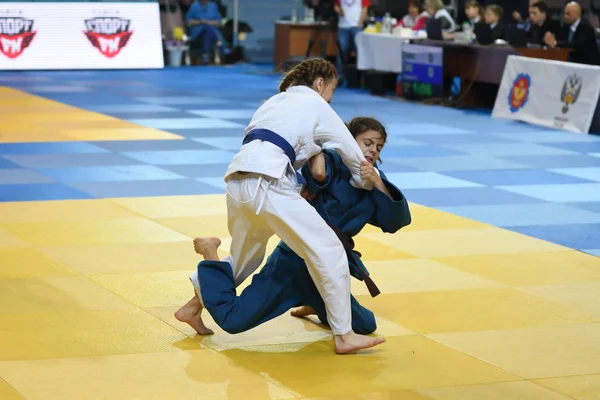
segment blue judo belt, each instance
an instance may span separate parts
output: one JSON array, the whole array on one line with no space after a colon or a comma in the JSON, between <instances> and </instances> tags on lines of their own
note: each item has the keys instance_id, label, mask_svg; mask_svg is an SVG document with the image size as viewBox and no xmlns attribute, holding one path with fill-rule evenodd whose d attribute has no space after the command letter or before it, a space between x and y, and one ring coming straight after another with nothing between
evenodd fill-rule
<instances>
[{"instance_id":1,"label":"blue judo belt","mask_svg":"<svg viewBox=\"0 0 600 400\"><path fill-rule=\"evenodd\" d=\"M296 154L290 143L282 137L274 132L266 129L253 129L244 137L242 145L244 145L255 140L260 140L271 143L283 150L286 155L289 158L292 168L296 160ZM303 184L307 183L303 175L296 171L295 170L298 183Z\"/></svg>"}]
</instances>

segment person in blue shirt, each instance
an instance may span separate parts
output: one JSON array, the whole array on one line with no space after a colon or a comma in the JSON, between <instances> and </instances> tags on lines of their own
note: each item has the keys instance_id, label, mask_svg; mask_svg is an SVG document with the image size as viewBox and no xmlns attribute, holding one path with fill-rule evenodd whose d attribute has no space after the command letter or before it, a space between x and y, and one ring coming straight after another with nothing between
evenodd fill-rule
<instances>
[{"instance_id":1,"label":"person in blue shirt","mask_svg":"<svg viewBox=\"0 0 600 400\"><path fill-rule=\"evenodd\" d=\"M186 16L186 21L188 28L188 34L192 42L199 44L201 50L201 54L204 62L208 62L214 48L221 39L221 34L219 30L222 18L217 6L213 1L205 0L196 0L190 7Z\"/></svg>"},{"instance_id":2,"label":"person in blue shirt","mask_svg":"<svg viewBox=\"0 0 600 400\"><path fill-rule=\"evenodd\" d=\"M385 129L376 119L361 117L352 120L347 126L367 159L361 169L361 175L373 183L374 189L370 191L354 188L350 183L351 173L335 151L326 150L314 157L303 167L302 172L307 181L307 192L305 196L320 215L334 230L344 245L349 262L350 274L358 279L365 281L372 296L379 294L358 252L354 250L353 236L357 235L366 224L377 226L384 232L393 233L412 222L408 203L400 190L385 178L385 174L375 166L387 137ZM259 273L254 276L250 285L237 297L232 271L229 264L212 258L202 252L200 244L208 238L198 238L193 242L196 252L206 257L198 266L200 289L204 305L218 325L227 332L233 334L247 331L284 313L291 308L300 307L291 314L298 317L315 314L327 325L327 315L325 305L311 277L305 262L284 243L280 242ZM351 296L352 328L357 334L368 334L376 331L376 322L373 313L359 304L357 300ZM199 298L195 296L175 314L176 318L191 325L200 334L210 334L214 332L206 327L196 315L200 307ZM221 244L218 238L207 239L214 240Z\"/></svg>"}]
</instances>

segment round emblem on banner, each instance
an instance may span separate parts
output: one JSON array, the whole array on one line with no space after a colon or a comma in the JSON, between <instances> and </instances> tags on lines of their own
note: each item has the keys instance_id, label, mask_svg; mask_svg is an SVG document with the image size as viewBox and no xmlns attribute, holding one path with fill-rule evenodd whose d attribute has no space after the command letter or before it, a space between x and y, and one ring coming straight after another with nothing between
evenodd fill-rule
<instances>
[{"instance_id":1,"label":"round emblem on banner","mask_svg":"<svg viewBox=\"0 0 600 400\"><path fill-rule=\"evenodd\" d=\"M428 76L429 78L433 78L434 76L434 71L433 67L430 66L428 69Z\"/></svg>"},{"instance_id":2,"label":"round emblem on banner","mask_svg":"<svg viewBox=\"0 0 600 400\"><path fill-rule=\"evenodd\" d=\"M519 111L527 102L531 86L531 77L527 74L518 74L513 83L508 96L508 102L510 110L512 113Z\"/></svg>"}]
</instances>

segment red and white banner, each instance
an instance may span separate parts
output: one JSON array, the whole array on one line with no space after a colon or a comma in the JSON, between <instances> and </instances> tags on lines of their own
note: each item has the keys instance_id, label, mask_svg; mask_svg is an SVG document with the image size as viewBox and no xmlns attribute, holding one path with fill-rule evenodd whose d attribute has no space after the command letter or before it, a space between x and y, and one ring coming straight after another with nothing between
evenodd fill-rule
<instances>
[{"instance_id":1,"label":"red and white banner","mask_svg":"<svg viewBox=\"0 0 600 400\"><path fill-rule=\"evenodd\" d=\"M164 68L161 29L158 2L138 3L65 3L27 2L29 3L0 3L0 70L92 69L131 69Z\"/></svg>"}]
</instances>

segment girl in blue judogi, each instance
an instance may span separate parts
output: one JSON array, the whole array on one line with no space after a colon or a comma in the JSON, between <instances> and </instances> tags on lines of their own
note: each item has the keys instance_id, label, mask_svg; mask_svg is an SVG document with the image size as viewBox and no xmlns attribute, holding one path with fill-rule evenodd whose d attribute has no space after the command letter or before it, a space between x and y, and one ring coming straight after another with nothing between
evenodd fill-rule
<instances>
[{"instance_id":1,"label":"girl in blue judogi","mask_svg":"<svg viewBox=\"0 0 600 400\"><path fill-rule=\"evenodd\" d=\"M365 282L372 296L380 294L360 258L360 253L353 250L354 244L351 238L359 233L367 223L381 228L383 232L393 233L410 224L411 218L408 203L399 189L386 179L385 175L375 167L387 137L385 129L376 119L361 117L353 120L347 125L367 160L361 167L361 176L366 181L370 181L376 190L369 191L355 188L350 184L351 173L335 151L326 150L314 157L303 167L302 172L307 181L307 197L312 205L336 233L342 242L348 256L351 275ZM230 263L219 261L216 251L205 255L197 244L204 242L207 238L199 238L194 241L196 251L205 258L198 266L201 296L205 307L219 326L229 333L239 333L253 328L284 313L291 308L300 307L291 314L300 317L315 313L323 323L328 324L325 305L311 277L304 261L284 243L280 242L260 272L253 277L251 284L237 297ZM352 327L357 334L369 334L376 330L376 325L373 313L359 304L352 295L351 299ZM211 333L204 327L197 332L202 334ZM191 320L187 321L193 328L195 323Z\"/></svg>"}]
</instances>

